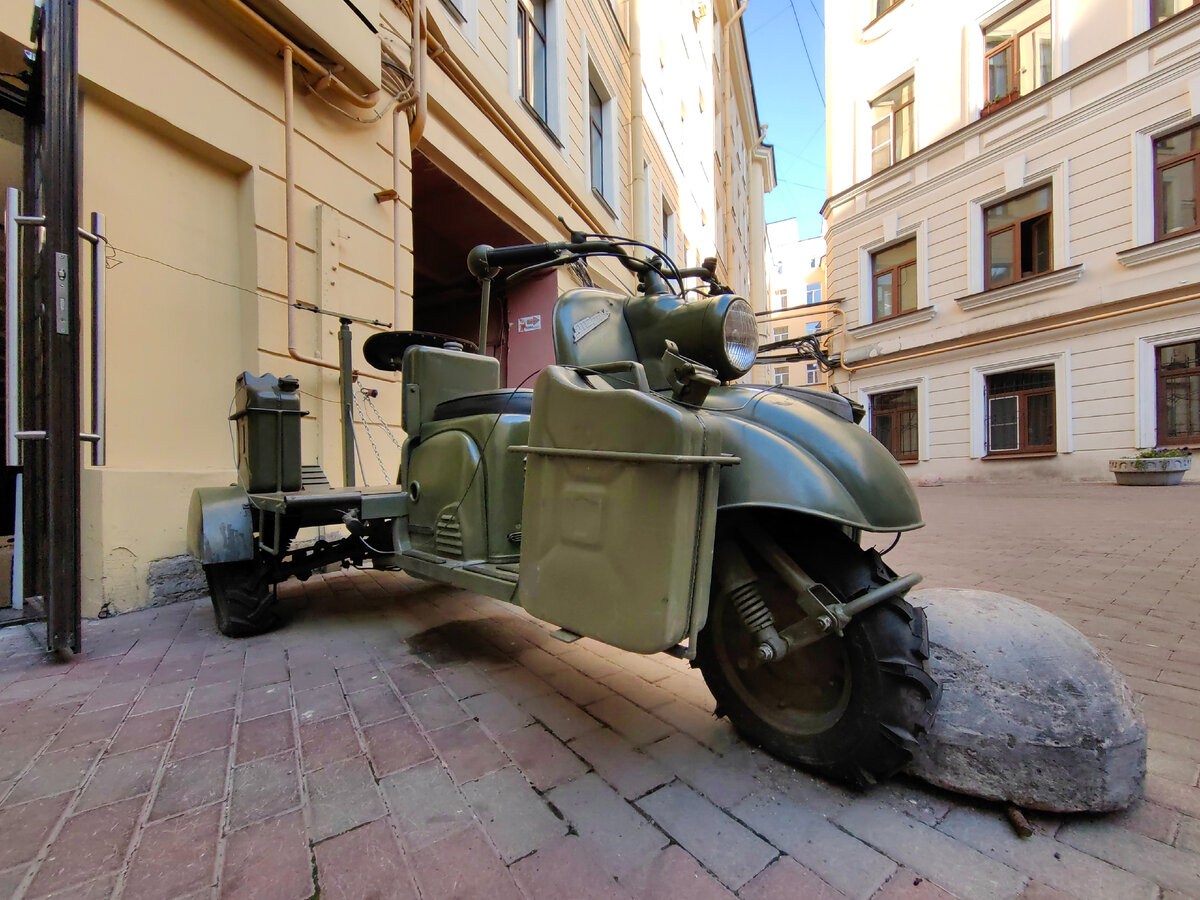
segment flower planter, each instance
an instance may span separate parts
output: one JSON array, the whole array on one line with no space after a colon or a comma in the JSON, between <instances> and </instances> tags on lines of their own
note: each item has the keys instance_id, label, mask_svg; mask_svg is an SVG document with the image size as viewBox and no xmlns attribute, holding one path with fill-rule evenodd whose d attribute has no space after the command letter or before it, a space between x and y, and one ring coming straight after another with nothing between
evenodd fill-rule
<instances>
[{"instance_id":1,"label":"flower planter","mask_svg":"<svg viewBox=\"0 0 1200 900\"><path fill-rule=\"evenodd\" d=\"M1176 456L1174 457L1141 457L1113 459L1109 461L1109 468L1114 474L1118 485L1176 485L1182 482L1185 472L1190 469L1192 459L1188 456Z\"/></svg>"}]
</instances>

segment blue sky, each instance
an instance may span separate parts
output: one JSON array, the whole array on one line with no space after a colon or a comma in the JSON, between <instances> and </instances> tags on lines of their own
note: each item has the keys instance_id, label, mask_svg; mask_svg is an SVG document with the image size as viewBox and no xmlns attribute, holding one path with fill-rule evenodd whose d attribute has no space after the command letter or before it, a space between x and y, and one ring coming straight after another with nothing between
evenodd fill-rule
<instances>
[{"instance_id":1,"label":"blue sky","mask_svg":"<svg viewBox=\"0 0 1200 900\"><path fill-rule=\"evenodd\" d=\"M744 18L760 121L769 125L767 141L774 145L778 186L764 199L767 222L797 217L802 238L821 235L820 209L825 196L824 30L824 0L750 0Z\"/></svg>"}]
</instances>

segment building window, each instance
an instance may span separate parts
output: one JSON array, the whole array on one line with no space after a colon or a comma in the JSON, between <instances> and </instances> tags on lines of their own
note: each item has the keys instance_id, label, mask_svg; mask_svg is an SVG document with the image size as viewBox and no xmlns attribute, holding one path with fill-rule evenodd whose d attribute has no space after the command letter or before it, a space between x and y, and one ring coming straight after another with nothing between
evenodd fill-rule
<instances>
[{"instance_id":1,"label":"building window","mask_svg":"<svg viewBox=\"0 0 1200 900\"><path fill-rule=\"evenodd\" d=\"M1163 445L1200 445L1200 340L1156 347L1157 443Z\"/></svg>"},{"instance_id":2,"label":"building window","mask_svg":"<svg viewBox=\"0 0 1200 900\"><path fill-rule=\"evenodd\" d=\"M1155 240L1200 230L1197 214L1198 185L1200 181L1200 125L1195 125L1154 140L1155 173Z\"/></svg>"},{"instance_id":3,"label":"building window","mask_svg":"<svg viewBox=\"0 0 1200 900\"><path fill-rule=\"evenodd\" d=\"M1056 448L1055 421L1055 379L1053 365L1031 369L1000 373L986 376L987 456L1017 453L1055 452Z\"/></svg>"},{"instance_id":4,"label":"building window","mask_svg":"<svg viewBox=\"0 0 1200 900\"><path fill-rule=\"evenodd\" d=\"M878 321L915 310L917 305L916 239L913 238L871 254L873 306L872 321Z\"/></svg>"},{"instance_id":5,"label":"building window","mask_svg":"<svg viewBox=\"0 0 1200 900\"><path fill-rule=\"evenodd\" d=\"M820 377L818 367L816 363L808 363L806 366L806 383L809 385L820 384Z\"/></svg>"},{"instance_id":6,"label":"building window","mask_svg":"<svg viewBox=\"0 0 1200 900\"><path fill-rule=\"evenodd\" d=\"M914 81L910 78L871 102L873 121L871 132L872 144L871 154L872 174L877 173L912 154L914 147L914 124L913 117Z\"/></svg>"},{"instance_id":7,"label":"building window","mask_svg":"<svg viewBox=\"0 0 1200 900\"><path fill-rule=\"evenodd\" d=\"M781 341L785 341L789 339L789 326L777 326L772 328L772 343L777 343Z\"/></svg>"},{"instance_id":8,"label":"building window","mask_svg":"<svg viewBox=\"0 0 1200 900\"><path fill-rule=\"evenodd\" d=\"M1033 0L996 22L984 28L987 95L984 114L1000 108L1027 94L1051 80L1053 67L1051 12L1051 0Z\"/></svg>"},{"instance_id":9,"label":"building window","mask_svg":"<svg viewBox=\"0 0 1200 900\"><path fill-rule=\"evenodd\" d=\"M1028 192L1004 200L985 209L985 288L990 289L1049 272L1052 266L1052 187L1048 184Z\"/></svg>"},{"instance_id":10,"label":"building window","mask_svg":"<svg viewBox=\"0 0 1200 900\"><path fill-rule=\"evenodd\" d=\"M466 11L464 8L463 0L442 0L443 5L451 12L452 17L461 24L467 21Z\"/></svg>"},{"instance_id":11,"label":"building window","mask_svg":"<svg viewBox=\"0 0 1200 900\"><path fill-rule=\"evenodd\" d=\"M520 84L520 96L544 123L548 121L547 90L548 77L547 70L547 31L546 0L518 0L518 35Z\"/></svg>"},{"instance_id":12,"label":"building window","mask_svg":"<svg viewBox=\"0 0 1200 900\"><path fill-rule=\"evenodd\" d=\"M774 371L773 380L775 385L788 385L790 382L790 375L788 369L777 369Z\"/></svg>"},{"instance_id":13,"label":"building window","mask_svg":"<svg viewBox=\"0 0 1200 900\"><path fill-rule=\"evenodd\" d=\"M892 454L898 461L916 461L918 457L918 416L916 387L872 395L870 399L871 423L871 432Z\"/></svg>"},{"instance_id":14,"label":"building window","mask_svg":"<svg viewBox=\"0 0 1200 900\"><path fill-rule=\"evenodd\" d=\"M806 323L806 335L812 335L821 330L821 323L817 322Z\"/></svg>"},{"instance_id":15,"label":"building window","mask_svg":"<svg viewBox=\"0 0 1200 900\"><path fill-rule=\"evenodd\" d=\"M602 196L607 196L605 178L605 141L604 118L604 102L594 84L589 84L589 118L591 185L592 189Z\"/></svg>"},{"instance_id":16,"label":"building window","mask_svg":"<svg viewBox=\"0 0 1200 900\"><path fill-rule=\"evenodd\" d=\"M788 293L787 289L779 289L775 291L775 309L783 309L787 308L788 302Z\"/></svg>"},{"instance_id":17,"label":"building window","mask_svg":"<svg viewBox=\"0 0 1200 900\"><path fill-rule=\"evenodd\" d=\"M674 258L675 247L676 215L664 196L661 211L661 223L663 238L662 248L668 257Z\"/></svg>"},{"instance_id":18,"label":"building window","mask_svg":"<svg viewBox=\"0 0 1200 900\"><path fill-rule=\"evenodd\" d=\"M904 0L874 0L875 18L879 18L891 9L900 4Z\"/></svg>"},{"instance_id":19,"label":"building window","mask_svg":"<svg viewBox=\"0 0 1200 900\"><path fill-rule=\"evenodd\" d=\"M1151 26L1156 25L1196 5L1197 0L1150 0L1151 12Z\"/></svg>"},{"instance_id":20,"label":"building window","mask_svg":"<svg viewBox=\"0 0 1200 900\"><path fill-rule=\"evenodd\" d=\"M817 304L821 302L822 289L820 284L807 284L806 291L805 301L807 305Z\"/></svg>"}]
</instances>

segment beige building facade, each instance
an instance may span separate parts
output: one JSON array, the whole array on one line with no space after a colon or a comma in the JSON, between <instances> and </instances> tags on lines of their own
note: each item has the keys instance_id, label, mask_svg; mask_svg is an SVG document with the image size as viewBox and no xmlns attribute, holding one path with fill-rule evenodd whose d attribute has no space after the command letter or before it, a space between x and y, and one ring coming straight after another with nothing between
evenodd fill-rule
<instances>
[{"instance_id":1,"label":"beige building facade","mask_svg":"<svg viewBox=\"0 0 1200 900\"><path fill-rule=\"evenodd\" d=\"M780 341L793 340L806 335L816 335L828 328L829 321L828 306L824 306L825 243L822 238L800 238L798 220L791 218L767 224L768 259L767 264L770 285L770 301L767 311L759 316L760 344L767 348ZM748 380L758 383L823 388L827 385L828 375L815 361L800 360L788 362L765 362L755 366ZM795 352L794 348L785 347L776 350L764 349L762 358L783 357ZM827 340L818 336L818 340L823 346Z\"/></svg>"},{"instance_id":2,"label":"beige building facade","mask_svg":"<svg viewBox=\"0 0 1200 900\"><path fill-rule=\"evenodd\" d=\"M478 336L478 289L464 266L469 247L565 239L568 228L639 238L692 263L716 255L722 277L762 308L766 302L762 193L774 184L772 149L761 140L739 11L732 0L697 3L653 0L81 0L79 31L84 211L103 211L107 224L107 461L84 469L83 526L84 616L171 600L173 568L185 555L185 521L192 488L235 481L229 414L235 376L244 370L298 375L304 397L304 463L319 463L335 485L341 481L336 318L315 309L384 322L353 326L360 484L396 478L401 386L394 377L364 364L362 341L384 326ZM560 272L494 298L487 344L510 384L523 383L553 356L548 329L517 328L548 316L558 291L588 278L601 286L627 283L620 269L593 264L589 271ZM0 71L15 71L27 43L33 3L0 3ZM6 125L0 132L3 186L21 186L19 126Z\"/></svg>"},{"instance_id":3,"label":"beige building facade","mask_svg":"<svg viewBox=\"0 0 1200 900\"><path fill-rule=\"evenodd\" d=\"M956 480L1107 480L1107 460L1145 448L1200 446L1200 223L1196 209L1200 139L1200 13L1188 0L972 1L863 0L827 7L828 161L828 291L845 319L834 385L870 408L865 424L920 478Z\"/></svg>"}]
</instances>

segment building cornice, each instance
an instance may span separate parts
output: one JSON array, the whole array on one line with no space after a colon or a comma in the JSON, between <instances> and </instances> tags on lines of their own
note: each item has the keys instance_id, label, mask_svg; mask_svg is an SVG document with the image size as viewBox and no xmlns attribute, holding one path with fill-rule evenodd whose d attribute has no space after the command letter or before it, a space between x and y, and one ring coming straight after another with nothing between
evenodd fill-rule
<instances>
[{"instance_id":1,"label":"building cornice","mask_svg":"<svg viewBox=\"0 0 1200 900\"><path fill-rule=\"evenodd\" d=\"M957 298L956 303L965 311L1000 303L1054 288L1076 283L1082 278L1084 271L1084 264L1077 264L1039 276L1018 281L1012 284Z\"/></svg>"},{"instance_id":2,"label":"building cornice","mask_svg":"<svg viewBox=\"0 0 1200 900\"><path fill-rule=\"evenodd\" d=\"M924 182L916 177L916 170L952 146L994 131L1003 131L1002 126L1063 94L1092 77L1188 30L1200 26L1200 6L1143 33L1066 73L1001 110L976 120L954 131L883 171L827 198L821 209L822 216L827 218L832 208L872 191L895 179L910 178L908 189L892 192L888 200L871 208L870 215L877 216L881 209L897 204L917 191L924 192L961 179L964 175L993 164L1028 145L1034 144L1158 87L1162 83L1183 79L1200 69L1200 53L1193 49L1191 58L1174 60L1171 64L1050 121L1031 132L1018 127L1018 134L1008 141L999 140L980 154ZM834 227L848 227L869 214L865 210L849 217Z\"/></svg>"}]
</instances>

